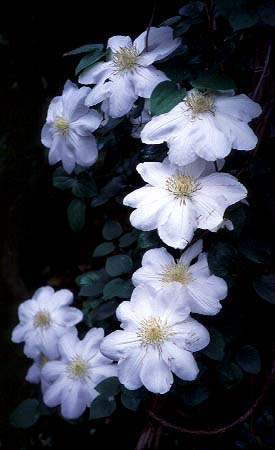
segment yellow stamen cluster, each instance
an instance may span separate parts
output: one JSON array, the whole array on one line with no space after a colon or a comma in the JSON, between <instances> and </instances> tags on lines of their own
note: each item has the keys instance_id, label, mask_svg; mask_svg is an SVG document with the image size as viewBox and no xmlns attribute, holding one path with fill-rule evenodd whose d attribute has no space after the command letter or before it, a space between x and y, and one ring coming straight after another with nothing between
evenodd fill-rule
<instances>
[{"instance_id":1,"label":"yellow stamen cluster","mask_svg":"<svg viewBox=\"0 0 275 450\"><path fill-rule=\"evenodd\" d=\"M194 118L199 114L205 112L210 112L214 114L215 110L215 106L214 97L213 95L209 93L193 92L186 97L185 102L187 106L192 112L192 117Z\"/></svg>"},{"instance_id":2,"label":"yellow stamen cluster","mask_svg":"<svg viewBox=\"0 0 275 450\"><path fill-rule=\"evenodd\" d=\"M156 347L160 346L168 337L171 333L169 332L169 328L166 323L163 323L159 317L152 316L147 319L144 319L141 323L139 329L138 327L137 335L144 346L150 345Z\"/></svg>"},{"instance_id":3,"label":"yellow stamen cluster","mask_svg":"<svg viewBox=\"0 0 275 450\"><path fill-rule=\"evenodd\" d=\"M169 177L166 181L166 186L167 190L173 194L176 198L182 198L190 196L193 193L199 188L199 184L198 183L194 177L179 174Z\"/></svg>"},{"instance_id":4,"label":"yellow stamen cluster","mask_svg":"<svg viewBox=\"0 0 275 450\"><path fill-rule=\"evenodd\" d=\"M34 317L34 326L40 328L48 328L51 324L51 317L48 311L46 310L41 310L37 312Z\"/></svg>"},{"instance_id":5,"label":"yellow stamen cluster","mask_svg":"<svg viewBox=\"0 0 275 450\"><path fill-rule=\"evenodd\" d=\"M70 125L70 122L66 119L63 117L58 115L55 119L54 124L55 129L56 129L59 134L65 135L68 133Z\"/></svg>"},{"instance_id":6,"label":"yellow stamen cluster","mask_svg":"<svg viewBox=\"0 0 275 450\"><path fill-rule=\"evenodd\" d=\"M72 358L69 363L67 369L71 378L74 379L82 379L86 377L88 370L88 366L87 362L77 355L76 357Z\"/></svg>"},{"instance_id":7,"label":"yellow stamen cluster","mask_svg":"<svg viewBox=\"0 0 275 450\"><path fill-rule=\"evenodd\" d=\"M130 71L134 69L138 66L137 60L140 55L138 51L134 45L129 45L131 46L122 47L116 52L114 52L112 59L113 64L115 67L115 73L126 71Z\"/></svg>"},{"instance_id":8,"label":"yellow stamen cluster","mask_svg":"<svg viewBox=\"0 0 275 450\"><path fill-rule=\"evenodd\" d=\"M174 282L178 282L184 285L188 284L192 279L192 275L191 274L185 266L178 261L176 262L175 262L165 266L163 271L161 274L160 281L164 283Z\"/></svg>"}]
</instances>

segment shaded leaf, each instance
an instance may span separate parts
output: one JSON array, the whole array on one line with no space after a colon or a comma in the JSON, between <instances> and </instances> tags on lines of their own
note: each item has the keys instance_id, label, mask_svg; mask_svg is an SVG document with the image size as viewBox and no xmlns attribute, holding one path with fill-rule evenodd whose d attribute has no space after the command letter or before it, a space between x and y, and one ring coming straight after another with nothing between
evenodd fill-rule
<instances>
[{"instance_id":1,"label":"shaded leaf","mask_svg":"<svg viewBox=\"0 0 275 450\"><path fill-rule=\"evenodd\" d=\"M261 361L260 356L258 352L253 346L249 345L244 345L238 352L236 356L236 360L240 367L246 372L252 374L257 374L260 372L261 368Z\"/></svg>"},{"instance_id":2,"label":"shaded leaf","mask_svg":"<svg viewBox=\"0 0 275 450\"><path fill-rule=\"evenodd\" d=\"M186 89L178 89L176 84L172 81L164 81L159 83L153 91L150 100L150 108L152 116L162 114L168 112L180 102L183 100L186 94Z\"/></svg>"},{"instance_id":3,"label":"shaded leaf","mask_svg":"<svg viewBox=\"0 0 275 450\"><path fill-rule=\"evenodd\" d=\"M78 232L82 230L85 224L85 218L86 208L85 203L80 200L75 199L70 202L70 203L67 210L67 215L69 224L71 228L74 232Z\"/></svg>"},{"instance_id":4,"label":"shaded leaf","mask_svg":"<svg viewBox=\"0 0 275 450\"><path fill-rule=\"evenodd\" d=\"M119 304L119 302L115 300L111 300L111 301L103 303L96 309L95 314L96 319L99 321L103 320L110 317L115 314L115 312Z\"/></svg>"},{"instance_id":5,"label":"shaded leaf","mask_svg":"<svg viewBox=\"0 0 275 450\"><path fill-rule=\"evenodd\" d=\"M98 50L99 51L103 50L104 47L103 44L88 44L77 48L64 54L63 56L69 56L78 54L82 53L86 53Z\"/></svg>"},{"instance_id":6,"label":"shaded leaf","mask_svg":"<svg viewBox=\"0 0 275 450\"><path fill-rule=\"evenodd\" d=\"M183 400L186 405L191 406L197 406L204 402L204 401L208 399L209 395L208 389L207 388L203 383L199 382L200 383L195 383L189 386L185 385L183 395Z\"/></svg>"},{"instance_id":7,"label":"shaded leaf","mask_svg":"<svg viewBox=\"0 0 275 450\"><path fill-rule=\"evenodd\" d=\"M270 303L275 304L275 278L274 274L266 274L268 275L263 275L254 281L253 284L254 288L259 296L263 299Z\"/></svg>"},{"instance_id":8,"label":"shaded leaf","mask_svg":"<svg viewBox=\"0 0 275 450\"><path fill-rule=\"evenodd\" d=\"M133 286L131 280L124 280L120 278L115 278L107 283L104 288L103 292L104 298L105 300L111 299L115 297L123 298L129 298L131 295L133 290Z\"/></svg>"},{"instance_id":9,"label":"shaded leaf","mask_svg":"<svg viewBox=\"0 0 275 450\"><path fill-rule=\"evenodd\" d=\"M28 428L36 423L40 416L39 404L38 400L34 399L27 399L17 406L10 416L10 421L12 425L18 428Z\"/></svg>"},{"instance_id":10,"label":"shaded leaf","mask_svg":"<svg viewBox=\"0 0 275 450\"><path fill-rule=\"evenodd\" d=\"M213 327L208 328L210 335L210 344L200 352L211 359L218 361L222 361L223 357L224 357L225 345L225 341L223 336L222 333Z\"/></svg>"},{"instance_id":11,"label":"shaded leaf","mask_svg":"<svg viewBox=\"0 0 275 450\"><path fill-rule=\"evenodd\" d=\"M230 273L234 265L237 256L237 252L235 248L227 243L222 242L218 242L211 246L207 256L210 270L213 274L217 276L224 277L229 273Z\"/></svg>"},{"instance_id":12,"label":"shaded leaf","mask_svg":"<svg viewBox=\"0 0 275 450\"><path fill-rule=\"evenodd\" d=\"M75 74L77 75L82 71L90 67L96 63L97 61L110 53L110 49L108 49L104 52L100 51L102 50L97 49L91 53L89 53L82 58L78 64L75 70Z\"/></svg>"},{"instance_id":13,"label":"shaded leaf","mask_svg":"<svg viewBox=\"0 0 275 450\"><path fill-rule=\"evenodd\" d=\"M109 254L113 252L115 248L114 244L111 242L104 242L106 243L99 244L95 249L92 256L95 257L101 257Z\"/></svg>"},{"instance_id":14,"label":"shaded leaf","mask_svg":"<svg viewBox=\"0 0 275 450\"><path fill-rule=\"evenodd\" d=\"M53 186L61 190L65 190L71 188L74 184L75 180L66 173L62 167L58 167L53 173Z\"/></svg>"},{"instance_id":15,"label":"shaded leaf","mask_svg":"<svg viewBox=\"0 0 275 450\"><path fill-rule=\"evenodd\" d=\"M141 402L141 400L142 399L129 396L127 394L123 393L122 392L121 399L122 405L126 408L132 411L136 411L138 408Z\"/></svg>"},{"instance_id":16,"label":"shaded leaf","mask_svg":"<svg viewBox=\"0 0 275 450\"><path fill-rule=\"evenodd\" d=\"M131 258L127 255L114 255L116 256L111 256L107 258L105 269L106 267L106 270L109 275L114 277L130 272L132 268L132 262Z\"/></svg>"},{"instance_id":17,"label":"shaded leaf","mask_svg":"<svg viewBox=\"0 0 275 450\"><path fill-rule=\"evenodd\" d=\"M90 420L102 418L110 416L115 410L116 408L116 403L114 399L110 399L110 400L106 399L104 396L100 395L99 396L95 398L90 407L90 411L89 418Z\"/></svg>"},{"instance_id":18,"label":"shaded leaf","mask_svg":"<svg viewBox=\"0 0 275 450\"><path fill-rule=\"evenodd\" d=\"M196 88L200 88L212 90L223 90L236 89L236 86L234 82L228 75L223 72L208 70L210 71L206 71L200 72L195 80L191 81L192 86Z\"/></svg>"},{"instance_id":19,"label":"shaded leaf","mask_svg":"<svg viewBox=\"0 0 275 450\"><path fill-rule=\"evenodd\" d=\"M242 370L234 363L226 363L219 367L218 372L219 379L222 384L228 389L241 382L243 376L242 374Z\"/></svg>"},{"instance_id":20,"label":"shaded leaf","mask_svg":"<svg viewBox=\"0 0 275 450\"><path fill-rule=\"evenodd\" d=\"M122 236L120 237L119 242L119 246L122 248L127 247L131 245L138 239L139 233L137 230L133 230L132 232L126 233Z\"/></svg>"},{"instance_id":21,"label":"shaded leaf","mask_svg":"<svg viewBox=\"0 0 275 450\"><path fill-rule=\"evenodd\" d=\"M102 233L103 237L107 240L111 240L119 237L123 231L121 226L118 222L111 220L107 220L103 228Z\"/></svg>"},{"instance_id":22,"label":"shaded leaf","mask_svg":"<svg viewBox=\"0 0 275 450\"><path fill-rule=\"evenodd\" d=\"M121 388L121 386L118 378L116 377L111 377L104 380L95 387L98 392L106 397L108 397L116 395L120 392Z\"/></svg>"}]
</instances>

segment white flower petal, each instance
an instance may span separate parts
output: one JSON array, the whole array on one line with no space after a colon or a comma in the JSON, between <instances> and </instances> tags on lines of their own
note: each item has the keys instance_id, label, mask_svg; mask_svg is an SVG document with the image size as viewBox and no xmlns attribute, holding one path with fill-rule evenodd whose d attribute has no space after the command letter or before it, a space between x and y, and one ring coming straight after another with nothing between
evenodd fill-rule
<instances>
[{"instance_id":1,"label":"white flower petal","mask_svg":"<svg viewBox=\"0 0 275 450\"><path fill-rule=\"evenodd\" d=\"M151 306L153 312L152 316L158 316L170 326L172 326L176 323L184 321L188 317L190 313L190 309L188 299L184 295L185 289L180 283L176 282L170 282L163 286L162 290L151 296L150 300Z\"/></svg>"},{"instance_id":2,"label":"white flower petal","mask_svg":"<svg viewBox=\"0 0 275 450\"><path fill-rule=\"evenodd\" d=\"M146 265L151 266L155 269L160 270L158 269L163 269L163 266L171 264L174 262L174 259L170 253L163 247L162 248L158 248L152 249L146 252L143 256L142 261L142 265Z\"/></svg>"},{"instance_id":3,"label":"white flower petal","mask_svg":"<svg viewBox=\"0 0 275 450\"><path fill-rule=\"evenodd\" d=\"M195 320L189 317L184 321L173 326L173 330L174 334L170 339L174 344L188 351L195 352L201 350L209 344L210 338L208 331L205 327Z\"/></svg>"},{"instance_id":4,"label":"white flower petal","mask_svg":"<svg viewBox=\"0 0 275 450\"><path fill-rule=\"evenodd\" d=\"M25 380L31 383L37 384L40 383L41 377L41 369L37 363L35 361L30 368L29 368L25 378Z\"/></svg>"},{"instance_id":5,"label":"white flower petal","mask_svg":"<svg viewBox=\"0 0 275 450\"><path fill-rule=\"evenodd\" d=\"M138 340L136 335L137 334L122 330L117 330L104 338L100 346L100 349L103 354L104 355L113 360L117 360L119 359L129 352L131 353L138 345Z\"/></svg>"},{"instance_id":6,"label":"white flower petal","mask_svg":"<svg viewBox=\"0 0 275 450\"><path fill-rule=\"evenodd\" d=\"M52 99L48 109L47 117L46 122L50 124L51 125L54 121L57 115L58 116L62 116L63 114L63 107L62 96L57 96Z\"/></svg>"},{"instance_id":7,"label":"white flower petal","mask_svg":"<svg viewBox=\"0 0 275 450\"><path fill-rule=\"evenodd\" d=\"M91 67L84 70L81 73L78 80L80 84L100 84L106 81L111 75L113 71L113 66L112 62L108 61L109 62L98 62Z\"/></svg>"},{"instance_id":8,"label":"white flower petal","mask_svg":"<svg viewBox=\"0 0 275 450\"><path fill-rule=\"evenodd\" d=\"M67 328L72 327L83 320L83 313L79 309L72 307L63 306L56 310L54 315L55 321L57 324L65 328L66 327Z\"/></svg>"},{"instance_id":9,"label":"white flower petal","mask_svg":"<svg viewBox=\"0 0 275 450\"><path fill-rule=\"evenodd\" d=\"M189 248L186 250L184 252L181 256L180 261L183 265L188 266L190 265L191 261L195 258L202 252L203 243L204 242L200 239Z\"/></svg>"},{"instance_id":10,"label":"white flower petal","mask_svg":"<svg viewBox=\"0 0 275 450\"><path fill-rule=\"evenodd\" d=\"M52 291L52 295L49 301L51 308L51 310L55 310L63 306L67 306L71 304L73 301L73 294L70 290L66 289L61 289L56 292L55 293L53 289Z\"/></svg>"},{"instance_id":11,"label":"white flower petal","mask_svg":"<svg viewBox=\"0 0 275 450\"><path fill-rule=\"evenodd\" d=\"M169 391L173 382L173 376L171 371L167 364L164 361L158 349L147 349L140 372L140 378L144 386L150 391L157 394L163 394Z\"/></svg>"},{"instance_id":12,"label":"white flower petal","mask_svg":"<svg viewBox=\"0 0 275 450\"><path fill-rule=\"evenodd\" d=\"M137 165L136 170L146 182L153 186L163 188L161 189L166 189L167 179L172 176L175 172L175 168L171 165L167 166L159 162L149 162L145 163L141 163Z\"/></svg>"},{"instance_id":13,"label":"white flower petal","mask_svg":"<svg viewBox=\"0 0 275 450\"><path fill-rule=\"evenodd\" d=\"M92 354L93 355L96 355L98 352L99 346L104 337L104 332L103 328L93 328L88 331L83 339L76 344L76 353L80 353L84 358L90 358ZM93 364L94 366L94 362L93 360Z\"/></svg>"},{"instance_id":14,"label":"white flower petal","mask_svg":"<svg viewBox=\"0 0 275 450\"><path fill-rule=\"evenodd\" d=\"M41 370L41 374L47 381L51 383L53 382L59 377L66 374L66 364L63 363L65 362L59 361L48 361L43 367Z\"/></svg>"},{"instance_id":15,"label":"white flower petal","mask_svg":"<svg viewBox=\"0 0 275 450\"><path fill-rule=\"evenodd\" d=\"M92 88L90 92L88 95L85 100L85 105L90 106L96 105L107 99L110 95L111 80L101 84L99 84Z\"/></svg>"},{"instance_id":16,"label":"white flower petal","mask_svg":"<svg viewBox=\"0 0 275 450\"><path fill-rule=\"evenodd\" d=\"M158 60L163 59L170 54L179 46L181 42L180 38L173 39L173 28L166 26L161 27L150 27L148 38L148 51L146 48L146 44L147 30L141 34L138 38L135 39L134 44L140 53L144 51L143 55L148 56L147 65L152 63Z\"/></svg>"},{"instance_id":17,"label":"white flower petal","mask_svg":"<svg viewBox=\"0 0 275 450\"><path fill-rule=\"evenodd\" d=\"M262 110L259 104L251 100L250 98L243 94L233 96L217 96L215 100L215 105L216 111L225 114L227 114L240 120L248 122L257 117L261 114Z\"/></svg>"},{"instance_id":18,"label":"white flower petal","mask_svg":"<svg viewBox=\"0 0 275 450\"><path fill-rule=\"evenodd\" d=\"M225 173L214 173L200 180L200 189L198 192L197 197L198 199L200 195L204 196L205 195L210 196L214 199L219 203L220 211L225 210L228 206L233 204L245 198L247 194L246 188L233 176L229 174Z\"/></svg>"},{"instance_id":19,"label":"white flower petal","mask_svg":"<svg viewBox=\"0 0 275 450\"><path fill-rule=\"evenodd\" d=\"M125 36L119 35L117 36L112 37L108 40L107 47L107 48L111 48L112 52L118 52L121 48L130 46L132 45L132 41L130 37L129 36Z\"/></svg>"},{"instance_id":20,"label":"white flower petal","mask_svg":"<svg viewBox=\"0 0 275 450\"><path fill-rule=\"evenodd\" d=\"M50 148L52 144L53 139L53 135L51 125L50 125L46 122L43 127L42 129L41 136L41 141L44 146L48 148Z\"/></svg>"},{"instance_id":21,"label":"white flower petal","mask_svg":"<svg viewBox=\"0 0 275 450\"><path fill-rule=\"evenodd\" d=\"M20 321L25 322L31 319L33 319L34 314L36 313L39 308L39 306L35 300L33 299L29 299L31 300L27 300L20 304L18 310L18 316Z\"/></svg>"},{"instance_id":22,"label":"white flower petal","mask_svg":"<svg viewBox=\"0 0 275 450\"><path fill-rule=\"evenodd\" d=\"M88 167L94 164L98 157L98 151L96 141L93 135L87 136L78 136L75 132L70 132L69 137L70 146L74 148L75 158L76 163L84 167ZM63 166L64 164L64 158L63 160Z\"/></svg>"},{"instance_id":23,"label":"white flower petal","mask_svg":"<svg viewBox=\"0 0 275 450\"><path fill-rule=\"evenodd\" d=\"M195 279L189 283L188 282L187 288L190 293L193 300L191 303L191 308L192 312L200 314L213 315L217 314L221 308L219 301L225 298L227 294L227 285L225 281L221 278L220 278L213 275L209 277L204 277Z\"/></svg>"},{"instance_id":24,"label":"white flower petal","mask_svg":"<svg viewBox=\"0 0 275 450\"><path fill-rule=\"evenodd\" d=\"M11 338L12 342L16 343L20 343L24 341L25 339L26 334L31 330L31 325L28 323L23 325L19 323L14 329L13 329Z\"/></svg>"},{"instance_id":25,"label":"white flower petal","mask_svg":"<svg viewBox=\"0 0 275 450\"><path fill-rule=\"evenodd\" d=\"M112 118L121 117L129 112L133 106L134 102L137 100L138 96L134 91L134 87L128 74L128 72L122 72L113 77L112 81L109 82L110 93L109 102L109 113Z\"/></svg>"},{"instance_id":26,"label":"white flower petal","mask_svg":"<svg viewBox=\"0 0 275 450\"><path fill-rule=\"evenodd\" d=\"M84 103L85 99L90 92L90 88L86 87L81 87L80 89L75 85L73 83L67 82L65 85L62 97L63 107L63 116L67 119L71 121L75 121L88 112L88 107ZM70 83L70 87L67 88L68 83Z\"/></svg>"},{"instance_id":27,"label":"white flower petal","mask_svg":"<svg viewBox=\"0 0 275 450\"><path fill-rule=\"evenodd\" d=\"M78 340L77 335L77 331L75 327L71 329L59 339L58 345L60 354L62 358L63 359L67 360L73 357L75 353L75 347L77 343Z\"/></svg>"},{"instance_id":28,"label":"white flower petal","mask_svg":"<svg viewBox=\"0 0 275 450\"><path fill-rule=\"evenodd\" d=\"M93 367L91 371L91 377L92 381L95 385L96 386L102 381L107 378L114 377L118 376L117 368L117 364L107 364L109 365L104 365L97 367Z\"/></svg>"},{"instance_id":29,"label":"white flower petal","mask_svg":"<svg viewBox=\"0 0 275 450\"><path fill-rule=\"evenodd\" d=\"M152 66L146 67L138 66L134 72L130 74L130 78L134 87L134 91L137 96L144 98L150 98L153 91L156 86L163 81L169 80L168 78L162 71L158 70Z\"/></svg>"},{"instance_id":30,"label":"white flower petal","mask_svg":"<svg viewBox=\"0 0 275 450\"><path fill-rule=\"evenodd\" d=\"M196 221L196 214L192 205L192 204L187 197L183 203L180 199L175 199L171 200L171 205L172 205L168 219L160 224L158 224L158 232L160 237L166 244L171 246L171 247L183 249L191 240L193 236L195 230L197 226Z\"/></svg>"},{"instance_id":31,"label":"white flower petal","mask_svg":"<svg viewBox=\"0 0 275 450\"><path fill-rule=\"evenodd\" d=\"M207 253L201 253L198 258L198 261L190 266L189 270L192 275L194 279L201 277L207 277L211 275L210 272L208 264L207 255Z\"/></svg>"},{"instance_id":32,"label":"white flower petal","mask_svg":"<svg viewBox=\"0 0 275 450\"><path fill-rule=\"evenodd\" d=\"M85 388L79 383L75 382L70 384L67 389L63 391L61 407L61 412L64 417L68 419L74 419L80 417L85 410L87 406L87 397L85 394Z\"/></svg>"},{"instance_id":33,"label":"white flower petal","mask_svg":"<svg viewBox=\"0 0 275 450\"><path fill-rule=\"evenodd\" d=\"M258 139L253 130L249 127L247 123L236 119L230 116L220 113L216 113L215 117L216 121L218 127L223 130L228 139L231 143L231 145L234 149L241 150L251 150L255 148L257 144Z\"/></svg>"},{"instance_id":34,"label":"white flower petal","mask_svg":"<svg viewBox=\"0 0 275 450\"><path fill-rule=\"evenodd\" d=\"M58 405L62 402L62 395L65 388L66 390L66 381L65 377L61 376L52 384L50 384L44 393L43 398L45 404L50 407L55 407Z\"/></svg>"},{"instance_id":35,"label":"white flower petal","mask_svg":"<svg viewBox=\"0 0 275 450\"><path fill-rule=\"evenodd\" d=\"M51 298L55 291L54 290L51 286L43 286L35 291L32 298L34 300L41 305L43 301L50 302L51 300Z\"/></svg>"},{"instance_id":36,"label":"white flower petal","mask_svg":"<svg viewBox=\"0 0 275 450\"><path fill-rule=\"evenodd\" d=\"M88 136L94 131L98 128L101 122L101 117L99 113L97 111L90 109L88 113L82 116L76 121L71 124L71 129L73 129L78 135L83 136Z\"/></svg>"},{"instance_id":37,"label":"white flower petal","mask_svg":"<svg viewBox=\"0 0 275 450\"><path fill-rule=\"evenodd\" d=\"M180 348L173 343L168 341L163 346L163 355L167 361L167 365L171 368L171 371L177 375L180 379L184 380L191 381L195 380L199 372L197 364L191 352L185 350Z\"/></svg>"},{"instance_id":38,"label":"white flower petal","mask_svg":"<svg viewBox=\"0 0 275 450\"><path fill-rule=\"evenodd\" d=\"M144 347L140 349L132 349L125 359L121 359L118 363L118 376L119 380L127 389L132 390L138 389L142 386L142 382L140 379L140 370L143 363L144 353L145 352Z\"/></svg>"}]
</instances>

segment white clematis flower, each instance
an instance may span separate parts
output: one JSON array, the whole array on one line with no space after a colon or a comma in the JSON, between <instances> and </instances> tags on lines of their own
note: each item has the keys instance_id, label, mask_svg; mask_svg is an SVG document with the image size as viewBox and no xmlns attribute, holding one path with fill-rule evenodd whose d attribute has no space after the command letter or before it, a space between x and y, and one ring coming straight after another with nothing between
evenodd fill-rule
<instances>
[{"instance_id":1,"label":"white clematis flower","mask_svg":"<svg viewBox=\"0 0 275 450\"><path fill-rule=\"evenodd\" d=\"M137 165L137 171L148 184L125 196L123 204L137 209L130 216L131 223L135 228L147 231L157 229L161 239L169 246L182 249L190 242L197 228L212 230L223 222L226 208L246 197L248 191L235 177L227 173L213 172L212 164L201 159L182 167L178 167L166 160L162 163L156 162L147 162Z\"/></svg>"},{"instance_id":2,"label":"white clematis flower","mask_svg":"<svg viewBox=\"0 0 275 450\"><path fill-rule=\"evenodd\" d=\"M50 407L61 405L61 412L64 417L68 419L73 419L78 418L99 394L95 389L98 384L105 379L117 375L117 367L110 359L103 356L99 349L99 346L104 336L104 330L101 328L93 328L88 332L83 340L78 339L76 329L72 330L63 336L59 342L59 348L61 357L61 361L51 361L45 364L42 370L42 375L49 385L43 396L45 404Z\"/></svg>"},{"instance_id":3,"label":"white clematis flower","mask_svg":"<svg viewBox=\"0 0 275 450\"><path fill-rule=\"evenodd\" d=\"M221 278L211 274L209 268L206 253L202 253L202 240L199 240L183 253L179 260L175 261L171 254L169 254L165 248L157 248L147 251L144 255L142 261L142 267L137 270L133 275L132 279L134 286L145 284L153 287L157 292L167 288L172 283L177 283L180 289L182 300L190 306L191 312L209 315L215 315L221 310L220 300L223 300L227 294L227 283ZM191 265L191 261L199 255L198 261Z\"/></svg>"},{"instance_id":4,"label":"white clematis flower","mask_svg":"<svg viewBox=\"0 0 275 450\"><path fill-rule=\"evenodd\" d=\"M168 157L172 163L179 165L185 165L195 160L199 157L209 161L214 161L228 155L232 148L239 150L250 150L256 147L257 137L247 123L261 114L261 107L244 94L234 96L224 94L202 93L194 89L187 94L186 98L167 113L154 117L144 128L141 133L141 138L144 143L151 144L159 144L167 141L169 149Z\"/></svg>"},{"instance_id":5,"label":"white clematis flower","mask_svg":"<svg viewBox=\"0 0 275 450\"><path fill-rule=\"evenodd\" d=\"M73 295L71 291L64 289L55 292L52 287L47 286L39 289L35 292L32 298L20 304L18 312L20 322L14 329L12 333L12 341L16 343L25 342L24 352L29 357L34 359L39 358L42 352L48 359L55 359L59 358L58 343L59 338L71 329L82 320L83 314L79 309L69 306L73 300Z\"/></svg>"},{"instance_id":6,"label":"white clematis flower","mask_svg":"<svg viewBox=\"0 0 275 450\"><path fill-rule=\"evenodd\" d=\"M82 72L79 78L80 84L98 84L91 91L86 100L86 104L90 106L95 105L103 101L105 110L107 109L111 117L121 117L129 112L138 97L146 98L150 98L152 91L159 83L168 79L166 75L161 71L157 70L153 65L154 62L163 59L173 52L181 43L180 38L173 39L173 31L171 28L167 26L158 28L151 26L148 37L148 45L146 45L147 30L132 42L130 36L115 36L109 39L107 47L111 49L111 56L109 61L105 62L100 62Z\"/></svg>"},{"instance_id":7,"label":"white clematis flower","mask_svg":"<svg viewBox=\"0 0 275 450\"><path fill-rule=\"evenodd\" d=\"M144 285L136 287L130 301L121 302L116 312L118 320L122 322L121 326L124 330L118 330L105 337L101 346L102 353L111 358L118 361L118 376L120 381L128 390L134 390L144 385L149 391L162 394L168 392L173 382L172 372L182 379L191 381L195 379L199 370L192 353L202 349L209 344L209 335L207 330L195 320L189 317L190 308L183 305L181 291L177 283L172 283L168 288L157 293L152 287Z\"/></svg>"},{"instance_id":8,"label":"white clematis flower","mask_svg":"<svg viewBox=\"0 0 275 450\"><path fill-rule=\"evenodd\" d=\"M44 366L49 360L46 356L41 353L39 356L34 359L33 363L28 370L28 371L25 378L28 382L35 384L37 384L41 383L41 390L43 394L47 388L48 388L49 384L42 375L42 369Z\"/></svg>"},{"instance_id":9,"label":"white clematis flower","mask_svg":"<svg viewBox=\"0 0 275 450\"><path fill-rule=\"evenodd\" d=\"M98 157L98 151L95 138L92 133L98 128L101 122L101 115L96 111L88 108L84 102L91 89L87 87L79 88L74 84L67 80L62 95L54 98L49 107L46 122L43 128L41 137L43 145L50 149L48 157L50 164L55 164L61 160L64 168L67 173L71 173L77 163L84 167L88 167L94 164Z\"/></svg>"}]
</instances>

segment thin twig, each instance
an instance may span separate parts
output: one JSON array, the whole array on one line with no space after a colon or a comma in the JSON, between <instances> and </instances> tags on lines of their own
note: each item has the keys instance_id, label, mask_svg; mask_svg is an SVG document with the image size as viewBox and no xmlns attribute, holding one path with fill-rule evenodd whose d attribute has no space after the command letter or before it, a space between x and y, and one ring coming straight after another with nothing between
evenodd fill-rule
<instances>
[{"instance_id":1,"label":"thin twig","mask_svg":"<svg viewBox=\"0 0 275 450\"><path fill-rule=\"evenodd\" d=\"M157 5L157 1L155 1L153 7L151 17L148 26L145 41L145 48L146 52L148 52L149 42L149 35L150 29L152 25L154 18L156 10Z\"/></svg>"},{"instance_id":2,"label":"thin twig","mask_svg":"<svg viewBox=\"0 0 275 450\"><path fill-rule=\"evenodd\" d=\"M267 391L274 380L275 372L275 359L273 363L272 369L266 380L266 382L259 397L256 400L252 406L240 417L229 424L225 426L219 428L209 429L191 429L175 425L157 415L152 411L148 411L148 415L155 421L162 426L178 432L183 434L200 435L208 436L215 435L223 433L232 428L239 425L243 422L252 414L262 401Z\"/></svg>"},{"instance_id":3,"label":"thin twig","mask_svg":"<svg viewBox=\"0 0 275 450\"><path fill-rule=\"evenodd\" d=\"M252 96L253 101L254 100L256 99L260 88L266 73L269 63L272 47L272 42L270 42L268 46L267 52L266 56L263 70L261 76L257 85Z\"/></svg>"}]
</instances>

